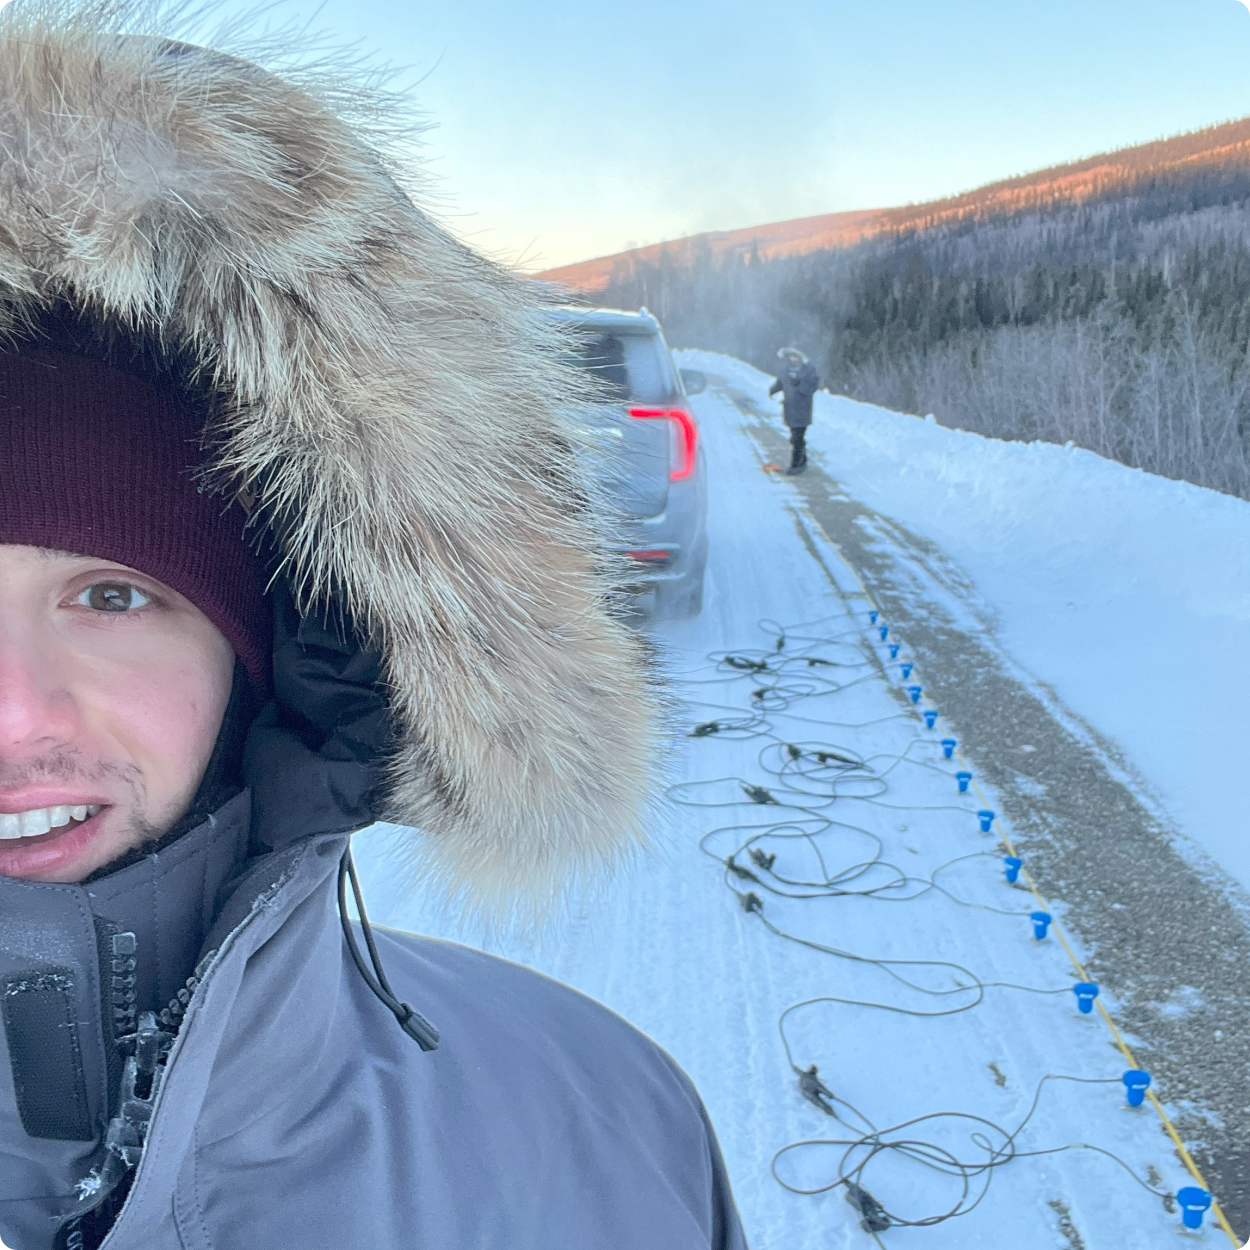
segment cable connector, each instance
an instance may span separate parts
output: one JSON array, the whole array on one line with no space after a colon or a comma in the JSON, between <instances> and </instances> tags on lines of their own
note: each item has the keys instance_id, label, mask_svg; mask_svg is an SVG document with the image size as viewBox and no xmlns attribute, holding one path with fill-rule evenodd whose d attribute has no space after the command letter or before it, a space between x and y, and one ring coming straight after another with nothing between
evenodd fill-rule
<instances>
[{"instance_id":1,"label":"cable connector","mask_svg":"<svg viewBox=\"0 0 1250 1250\"><path fill-rule=\"evenodd\" d=\"M735 859L731 856L726 859L725 863L727 869L740 879L749 881L759 884L759 879L755 873L737 863Z\"/></svg>"},{"instance_id":2,"label":"cable connector","mask_svg":"<svg viewBox=\"0 0 1250 1250\"><path fill-rule=\"evenodd\" d=\"M776 853L767 853L757 847L750 847L749 854L753 862L763 871L771 871L776 858Z\"/></svg>"},{"instance_id":3,"label":"cable connector","mask_svg":"<svg viewBox=\"0 0 1250 1250\"><path fill-rule=\"evenodd\" d=\"M719 732L721 728L720 722L715 721L710 721L697 724L688 736L695 737L704 737L713 735Z\"/></svg>"},{"instance_id":4,"label":"cable connector","mask_svg":"<svg viewBox=\"0 0 1250 1250\"><path fill-rule=\"evenodd\" d=\"M766 787L758 785L751 785L743 784L741 788L749 800L754 803L764 805L779 805L777 800Z\"/></svg>"},{"instance_id":5,"label":"cable connector","mask_svg":"<svg viewBox=\"0 0 1250 1250\"><path fill-rule=\"evenodd\" d=\"M762 913L763 909L763 903L759 896L752 892L747 893L738 897L743 910L749 913Z\"/></svg>"},{"instance_id":6,"label":"cable connector","mask_svg":"<svg viewBox=\"0 0 1250 1250\"><path fill-rule=\"evenodd\" d=\"M835 752L827 751L821 751L816 753L816 758L820 764L827 764L832 761L854 767L860 766L861 762Z\"/></svg>"},{"instance_id":7,"label":"cable connector","mask_svg":"<svg viewBox=\"0 0 1250 1250\"><path fill-rule=\"evenodd\" d=\"M868 1191L849 1179L846 1183L846 1199L861 1215L861 1227L864 1231L874 1233L888 1230L892 1226L892 1222L881 1204Z\"/></svg>"},{"instance_id":8,"label":"cable connector","mask_svg":"<svg viewBox=\"0 0 1250 1250\"><path fill-rule=\"evenodd\" d=\"M798 1085L801 1095L828 1116L836 1118L836 1113L833 1107L824 1100L836 1097L819 1077L817 1064L813 1064L798 1073Z\"/></svg>"}]
</instances>

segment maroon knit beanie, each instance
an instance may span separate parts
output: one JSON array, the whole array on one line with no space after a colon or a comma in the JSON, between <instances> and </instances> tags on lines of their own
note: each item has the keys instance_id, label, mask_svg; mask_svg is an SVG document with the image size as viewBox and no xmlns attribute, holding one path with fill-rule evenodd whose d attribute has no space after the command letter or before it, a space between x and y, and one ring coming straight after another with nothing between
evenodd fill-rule
<instances>
[{"instance_id":1,"label":"maroon knit beanie","mask_svg":"<svg viewBox=\"0 0 1250 1250\"><path fill-rule=\"evenodd\" d=\"M195 470L204 458L200 440L205 416L177 386L88 357L32 348L0 352L0 544L19 544L60 550L123 563L172 587L200 609L232 644L259 693L268 690L272 626L260 562L244 535L245 516L238 504L200 487Z\"/></svg>"}]
</instances>

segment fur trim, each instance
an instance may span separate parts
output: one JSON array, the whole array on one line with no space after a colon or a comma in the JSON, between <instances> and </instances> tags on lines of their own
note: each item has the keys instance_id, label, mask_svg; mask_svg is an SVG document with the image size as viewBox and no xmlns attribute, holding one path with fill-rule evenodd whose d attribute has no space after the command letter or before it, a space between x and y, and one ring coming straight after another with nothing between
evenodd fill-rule
<instances>
[{"instance_id":1,"label":"fur trim","mask_svg":"<svg viewBox=\"0 0 1250 1250\"><path fill-rule=\"evenodd\" d=\"M310 73L277 75L236 56L174 42L169 8L142 0L17 0L0 11L0 315L11 326L58 299L124 324L141 324L189 348L231 404L217 468L280 523L289 575L306 603L336 589L382 647L404 741L394 761L390 818L423 831L414 845L428 867L481 902L546 894L576 870L610 861L637 840L656 723L638 643L607 613L597 530L570 448L577 435L563 414L577 384L557 362L552 330L535 311L544 294L463 246L416 206L358 119L370 97Z\"/></svg>"},{"instance_id":2,"label":"fur trim","mask_svg":"<svg viewBox=\"0 0 1250 1250\"><path fill-rule=\"evenodd\" d=\"M778 358L783 360L792 356L798 358L801 363L808 363L808 357L800 350L792 346L779 348L776 354Z\"/></svg>"}]
</instances>

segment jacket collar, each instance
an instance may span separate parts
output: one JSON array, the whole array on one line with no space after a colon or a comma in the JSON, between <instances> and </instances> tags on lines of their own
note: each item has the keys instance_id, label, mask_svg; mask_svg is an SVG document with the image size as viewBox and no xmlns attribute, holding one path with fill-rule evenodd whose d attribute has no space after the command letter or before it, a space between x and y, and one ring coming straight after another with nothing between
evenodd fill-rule
<instances>
[{"instance_id":1,"label":"jacket collar","mask_svg":"<svg viewBox=\"0 0 1250 1250\"><path fill-rule=\"evenodd\" d=\"M241 793L194 829L165 848L120 871L81 887L86 905L111 931L136 934L136 1010L160 1011L177 994L203 953L203 944L226 899L232 881L242 869L247 856L249 833L249 799Z\"/></svg>"}]
</instances>

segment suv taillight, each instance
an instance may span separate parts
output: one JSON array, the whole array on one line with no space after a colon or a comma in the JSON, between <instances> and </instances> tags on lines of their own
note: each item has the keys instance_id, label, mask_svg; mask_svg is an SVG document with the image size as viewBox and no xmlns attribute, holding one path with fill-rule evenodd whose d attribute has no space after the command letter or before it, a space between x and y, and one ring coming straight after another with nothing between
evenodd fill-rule
<instances>
[{"instance_id":1,"label":"suv taillight","mask_svg":"<svg viewBox=\"0 0 1250 1250\"><path fill-rule=\"evenodd\" d=\"M628 411L630 416L637 419L662 419L671 422L672 438L672 455L670 465L670 480L679 480L690 477L694 470L697 446L697 427L692 416L686 409L678 408L630 407Z\"/></svg>"}]
</instances>

